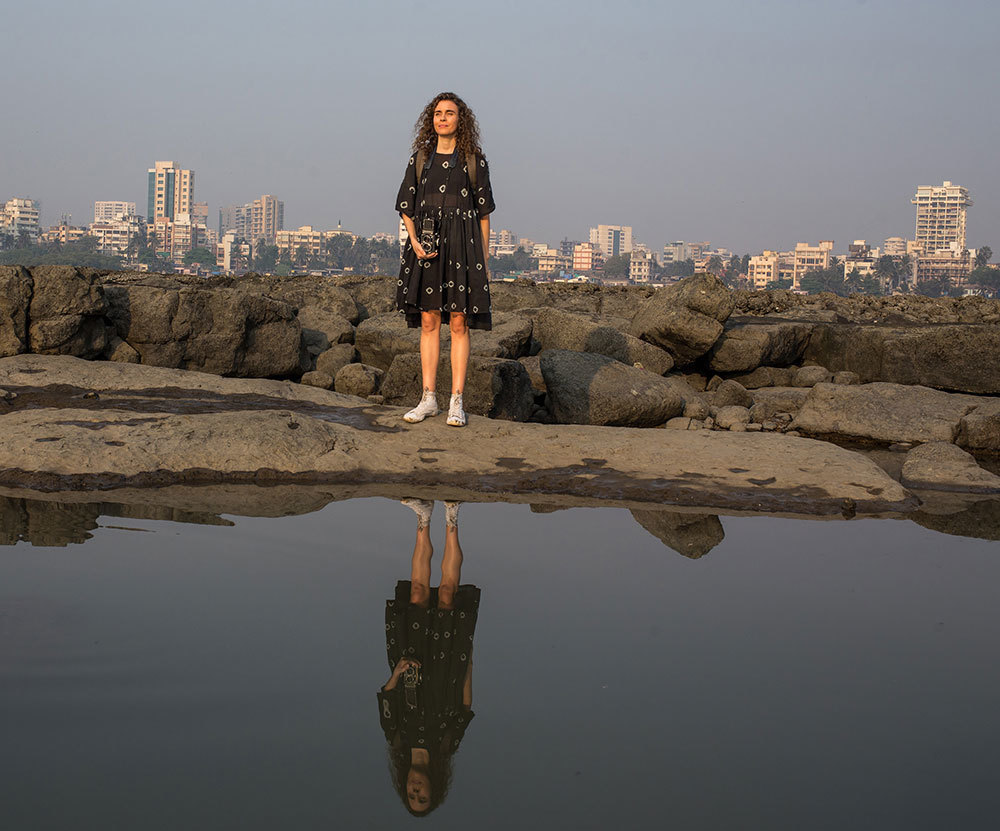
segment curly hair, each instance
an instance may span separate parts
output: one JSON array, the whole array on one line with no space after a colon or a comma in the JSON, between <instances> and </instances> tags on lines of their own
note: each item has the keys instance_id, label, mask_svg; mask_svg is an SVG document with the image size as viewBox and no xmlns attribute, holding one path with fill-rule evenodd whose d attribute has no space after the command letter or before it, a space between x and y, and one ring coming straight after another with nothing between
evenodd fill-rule
<instances>
[{"instance_id":1,"label":"curly hair","mask_svg":"<svg viewBox=\"0 0 1000 831\"><path fill-rule=\"evenodd\" d=\"M482 157L481 143L478 123L473 112L460 97L451 92L441 92L434 97L423 109L414 126L414 137L411 150L415 154L424 149L429 154L434 152L437 140L437 135L434 129L434 113L437 106L442 100L451 100L457 105L459 117L456 138L457 149L461 155L475 154Z\"/></svg>"}]
</instances>

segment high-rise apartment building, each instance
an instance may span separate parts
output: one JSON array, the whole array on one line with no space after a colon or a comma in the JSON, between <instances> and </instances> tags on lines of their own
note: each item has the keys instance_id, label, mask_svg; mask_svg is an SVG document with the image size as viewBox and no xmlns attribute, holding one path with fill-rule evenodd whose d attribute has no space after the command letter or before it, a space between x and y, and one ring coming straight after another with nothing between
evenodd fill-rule
<instances>
[{"instance_id":1,"label":"high-rise apartment building","mask_svg":"<svg viewBox=\"0 0 1000 831\"><path fill-rule=\"evenodd\" d=\"M605 257L616 256L631 253L632 249L632 226L625 226L600 225L590 229L589 236L590 243L597 246Z\"/></svg>"},{"instance_id":2,"label":"high-rise apartment building","mask_svg":"<svg viewBox=\"0 0 1000 831\"><path fill-rule=\"evenodd\" d=\"M812 246L807 243L798 243L794 251L793 270L792 279L794 288L799 288L801 278L808 272L818 270L824 270L830 267L832 253L834 242L830 240L823 240L816 246Z\"/></svg>"},{"instance_id":3,"label":"high-rise apartment building","mask_svg":"<svg viewBox=\"0 0 1000 831\"><path fill-rule=\"evenodd\" d=\"M966 248L966 220L967 208L973 204L965 187L958 186L949 181L944 181L941 186L919 186L915 195L911 201L916 207L916 222L915 241L922 244L927 255L946 249L960 251Z\"/></svg>"},{"instance_id":4,"label":"high-rise apartment building","mask_svg":"<svg viewBox=\"0 0 1000 831\"><path fill-rule=\"evenodd\" d=\"M38 241L40 230L40 205L38 201L26 198L12 198L0 206L0 232L18 240L24 233L33 244Z\"/></svg>"},{"instance_id":5,"label":"high-rise apartment building","mask_svg":"<svg viewBox=\"0 0 1000 831\"><path fill-rule=\"evenodd\" d=\"M262 240L269 244L275 244L277 233L283 230L284 212L284 202L267 193L249 204L230 206L219 211L219 229L220 237L232 230L240 238L254 244Z\"/></svg>"},{"instance_id":6,"label":"high-rise apartment building","mask_svg":"<svg viewBox=\"0 0 1000 831\"><path fill-rule=\"evenodd\" d=\"M94 206L94 223L111 222L123 218L136 216L136 203L123 201L95 201Z\"/></svg>"},{"instance_id":7,"label":"high-rise apartment building","mask_svg":"<svg viewBox=\"0 0 1000 831\"><path fill-rule=\"evenodd\" d=\"M195 178L193 170L181 169L174 161L156 161L154 168L148 169L148 192L147 221L152 226L157 219L173 220L177 214L192 214Z\"/></svg>"}]
</instances>

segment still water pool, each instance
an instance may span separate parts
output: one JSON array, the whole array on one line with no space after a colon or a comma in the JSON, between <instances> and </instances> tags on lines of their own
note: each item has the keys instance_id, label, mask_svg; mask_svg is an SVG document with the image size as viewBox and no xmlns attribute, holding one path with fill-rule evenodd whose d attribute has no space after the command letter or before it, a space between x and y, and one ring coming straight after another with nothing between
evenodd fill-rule
<instances>
[{"instance_id":1,"label":"still water pool","mask_svg":"<svg viewBox=\"0 0 1000 831\"><path fill-rule=\"evenodd\" d=\"M481 590L471 672L471 722L443 731L461 742L450 758L451 781L443 802L422 822L435 828L502 829L994 829L1000 821L1000 602L1000 543L948 536L900 520L817 521L722 517L725 539L699 560L681 556L639 525L627 510L610 508L535 513L524 504L469 504L460 510L461 580ZM86 542L55 547L21 543L0 547L0 823L5 831L48 829L385 829L413 822L394 786L377 693L390 678L385 610L399 580L409 580L416 522L414 512L387 498L335 502L310 515L273 519L234 517L230 526L102 517ZM431 527L436 586L445 535L444 505L437 503Z\"/></svg>"}]
</instances>

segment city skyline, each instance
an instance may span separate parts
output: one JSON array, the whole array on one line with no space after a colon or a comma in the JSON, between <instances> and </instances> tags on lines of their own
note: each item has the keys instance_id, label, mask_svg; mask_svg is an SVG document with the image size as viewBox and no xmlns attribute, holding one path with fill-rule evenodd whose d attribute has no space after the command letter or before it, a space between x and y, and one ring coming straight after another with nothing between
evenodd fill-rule
<instances>
[{"instance_id":1,"label":"city skyline","mask_svg":"<svg viewBox=\"0 0 1000 831\"><path fill-rule=\"evenodd\" d=\"M977 201L967 229L971 248L995 240L1000 217L1000 172L992 157L999 133L991 115L992 36L1000 11L986 2L789 3L618 4L612 14L596 3L505 4L503 14L457 3L427 3L426 19L460 20L477 38L447 40L413 71L400 58L413 45L413 6L389 1L376 9L305 2L196 5L180 0L175 10L185 26L166 26L153 10L99 1L89 4L56 3L10 10L6 53L23 74L7 94L15 128L0 136L0 196L28 195L42 202L47 224L63 213L85 218L96 199L144 202L140 176L152 159L173 159L198 173L199 198L215 210L273 192L286 202L285 226L345 227L365 235L394 228L392 201L407 158L410 133L420 107L437 90L455 88L479 115L498 202L495 224L550 241L582 235L593 222L629 224L652 249L676 239L714 239L734 250L792 247L798 240L909 237L913 227L907 204L917 183L961 182ZM154 95L145 70L151 53L187 56L168 64ZM81 66L79 44L114 59ZM95 101L93 91L113 89L114 107ZM34 51L32 33L45 35L45 58ZM253 87L233 83L234 74L253 72Z\"/></svg>"}]
</instances>

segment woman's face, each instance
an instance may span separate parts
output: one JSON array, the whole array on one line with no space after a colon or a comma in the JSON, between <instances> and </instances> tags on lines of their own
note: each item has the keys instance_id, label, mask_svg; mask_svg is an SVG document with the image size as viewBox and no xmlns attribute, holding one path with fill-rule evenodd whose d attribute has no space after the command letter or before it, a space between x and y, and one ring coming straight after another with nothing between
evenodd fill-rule
<instances>
[{"instance_id":1,"label":"woman's face","mask_svg":"<svg viewBox=\"0 0 1000 831\"><path fill-rule=\"evenodd\" d=\"M412 766L407 774L406 789L407 800L411 810L417 813L422 813L428 810L431 794L430 781L425 772Z\"/></svg>"},{"instance_id":2,"label":"woman's face","mask_svg":"<svg viewBox=\"0 0 1000 831\"><path fill-rule=\"evenodd\" d=\"M447 99L443 99L437 103L434 113L434 127L435 131L438 136L447 137L454 136L457 131L459 122L459 112L457 104L453 101Z\"/></svg>"}]
</instances>

